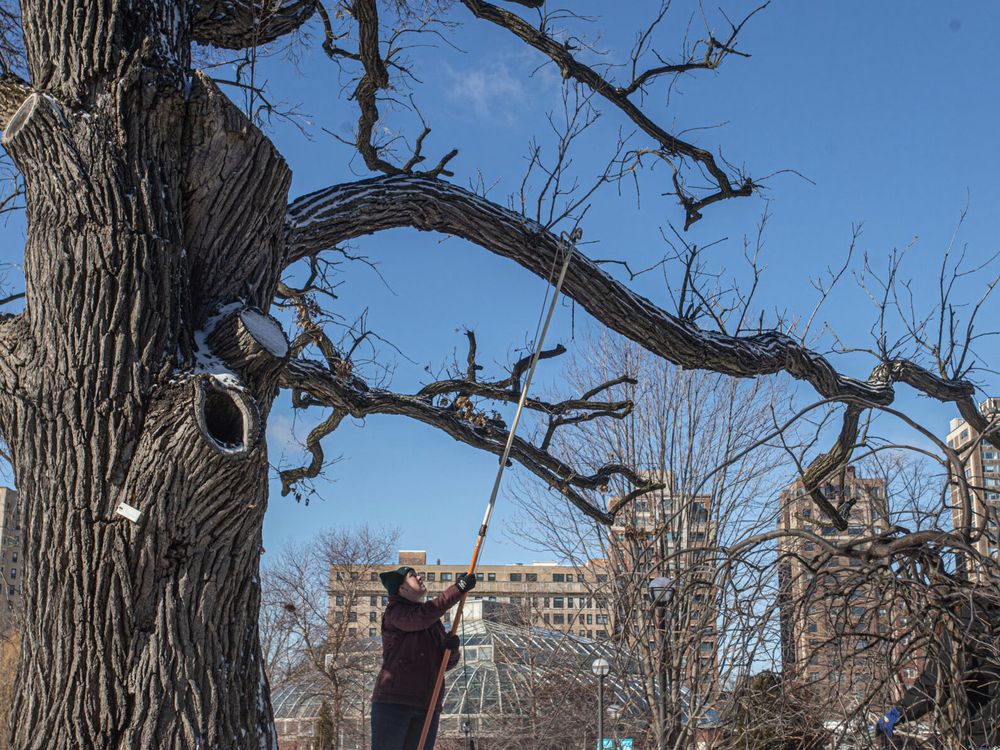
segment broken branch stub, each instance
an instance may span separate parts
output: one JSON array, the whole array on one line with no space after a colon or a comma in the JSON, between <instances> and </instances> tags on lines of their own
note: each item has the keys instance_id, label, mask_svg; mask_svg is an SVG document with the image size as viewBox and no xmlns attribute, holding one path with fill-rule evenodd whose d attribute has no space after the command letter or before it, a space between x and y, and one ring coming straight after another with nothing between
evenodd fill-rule
<instances>
[{"instance_id":1,"label":"broken branch stub","mask_svg":"<svg viewBox=\"0 0 1000 750\"><path fill-rule=\"evenodd\" d=\"M239 374L252 392L267 396L268 402L277 386L278 374L288 360L290 349L289 342L277 320L254 307L245 307L222 318L207 336L206 341L214 354L225 363L228 368Z\"/></svg>"}]
</instances>

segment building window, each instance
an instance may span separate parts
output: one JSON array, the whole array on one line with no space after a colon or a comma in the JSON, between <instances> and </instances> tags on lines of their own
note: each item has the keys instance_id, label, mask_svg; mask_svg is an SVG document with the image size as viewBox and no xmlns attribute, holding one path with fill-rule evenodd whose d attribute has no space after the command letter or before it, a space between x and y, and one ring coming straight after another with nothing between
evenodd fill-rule
<instances>
[{"instance_id":1,"label":"building window","mask_svg":"<svg viewBox=\"0 0 1000 750\"><path fill-rule=\"evenodd\" d=\"M335 604L338 606L343 606L344 604L344 596L342 595L336 595L335 598Z\"/></svg>"},{"instance_id":2,"label":"building window","mask_svg":"<svg viewBox=\"0 0 1000 750\"><path fill-rule=\"evenodd\" d=\"M608 624L609 620L609 616L606 614L600 614L595 616L595 624Z\"/></svg>"},{"instance_id":3,"label":"building window","mask_svg":"<svg viewBox=\"0 0 1000 750\"><path fill-rule=\"evenodd\" d=\"M452 573L448 572L442 572L441 575L441 582L450 582L453 578Z\"/></svg>"},{"instance_id":4,"label":"building window","mask_svg":"<svg viewBox=\"0 0 1000 750\"><path fill-rule=\"evenodd\" d=\"M381 602L384 607L388 604L388 596L384 594L381 598Z\"/></svg>"},{"instance_id":5,"label":"building window","mask_svg":"<svg viewBox=\"0 0 1000 750\"><path fill-rule=\"evenodd\" d=\"M428 572L425 577L428 582L435 582L436 578L436 573L432 572Z\"/></svg>"},{"instance_id":6,"label":"building window","mask_svg":"<svg viewBox=\"0 0 1000 750\"><path fill-rule=\"evenodd\" d=\"M584 608L586 603L586 599L583 597L579 597L578 600L578 607L582 609L583 608Z\"/></svg>"},{"instance_id":7,"label":"building window","mask_svg":"<svg viewBox=\"0 0 1000 750\"><path fill-rule=\"evenodd\" d=\"M816 623L809 623L807 627L807 632L813 633L817 632L817 627Z\"/></svg>"},{"instance_id":8,"label":"building window","mask_svg":"<svg viewBox=\"0 0 1000 750\"><path fill-rule=\"evenodd\" d=\"M576 579L578 583L582 583L585 582L585 575L581 573L576 574Z\"/></svg>"},{"instance_id":9,"label":"building window","mask_svg":"<svg viewBox=\"0 0 1000 750\"><path fill-rule=\"evenodd\" d=\"M608 580L608 576L605 574L597 574L596 579L598 583L606 583Z\"/></svg>"},{"instance_id":10,"label":"building window","mask_svg":"<svg viewBox=\"0 0 1000 750\"><path fill-rule=\"evenodd\" d=\"M509 578L510 582L519 582L523 579L521 573L510 573Z\"/></svg>"},{"instance_id":11,"label":"building window","mask_svg":"<svg viewBox=\"0 0 1000 750\"><path fill-rule=\"evenodd\" d=\"M487 574L487 581L493 582L496 581L496 573L494 572L490 572L488 573Z\"/></svg>"},{"instance_id":12,"label":"building window","mask_svg":"<svg viewBox=\"0 0 1000 750\"><path fill-rule=\"evenodd\" d=\"M590 613L586 615L586 620L587 624L593 624L593 617Z\"/></svg>"},{"instance_id":13,"label":"building window","mask_svg":"<svg viewBox=\"0 0 1000 750\"><path fill-rule=\"evenodd\" d=\"M599 639L606 639L608 634L606 630L597 630L596 633L596 638Z\"/></svg>"},{"instance_id":14,"label":"building window","mask_svg":"<svg viewBox=\"0 0 1000 750\"><path fill-rule=\"evenodd\" d=\"M369 622L373 622L377 621L377 613L374 611L370 611L369 614Z\"/></svg>"},{"instance_id":15,"label":"building window","mask_svg":"<svg viewBox=\"0 0 1000 750\"><path fill-rule=\"evenodd\" d=\"M370 580L371 582L375 582L379 580L378 575L377 573L371 573L370 576Z\"/></svg>"},{"instance_id":16,"label":"building window","mask_svg":"<svg viewBox=\"0 0 1000 750\"><path fill-rule=\"evenodd\" d=\"M553 624L560 625L565 624L564 615L560 613L555 613L557 614L553 614L552 620Z\"/></svg>"},{"instance_id":17,"label":"building window","mask_svg":"<svg viewBox=\"0 0 1000 750\"><path fill-rule=\"evenodd\" d=\"M564 597L554 597L552 601L552 607L558 609L564 608Z\"/></svg>"},{"instance_id":18,"label":"building window","mask_svg":"<svg viewBox=\"0 0 1000 750\"><path fill-rule=\"evenodd\" d=\"M565 581L565 575L561 573L553 573L552 578L553 582L559 582L561 583Z\"/></svg>"},{"instance_id":19,"label":"building window","mask_svg":"<svg viewBox=\"0 0 1000 750\"><path fill-rule=\"evenodd\" d=\"M17 562L17 556L18 556L16 551L15 551L13 552L12 553L12 562Z\"/></svg>"},{"instance_id":20,"label":"building window","mask_svg":"<svg viewBox=\"0 0 1000 750\"><path fill-rule=\"evenodd\" d=\"M376 628L369 628L369 637L374 637L377 635Z\"/></svg>"},{"instance_id":21,"label":"building window","mask_svg":"<svg viewBox=\"0 0 1000 750\"><path fill-rule=\"evenodd\" d=\"M537 582L537 573L525 573L525 582Z\"/></svg>"},{"instance_id":22,"label":"building window","mask_svg":"<svg viewBox=\"0 0 1000 750\"><path fill-rule=\"evenodd\" d=\"M475 574L477 582L478 581L483 581L484 579L484 574L478 572Z\"/></svg>"},{"instance_id":23,"label":"building window","mask_svg":"<svg viewBox=\"0 0 1000 750\"><path fill-rule=\"evenodd\" d=\"M567 597L566 602L567 609L568 608L573 608L573 597Z\"/></svg>"},{"instance_id":24,"label":"building window","mask_svg":"<svg viewBox=\"0 0 1000 750\"><path fill-rule=\"evenodd\" d=\"M848 534L852 536L858 536L862 534L862 526L848 526Z\"/></svg>"},{"instance_id":25,"label":"building window","mask_svg":"<svg viewBox=\"0 0 1000 750\"><path fill-rule=\"evenodd\" d=\"M349 622L357 622L357 613L353 610L349 612L348 619Z\"/></svg>"},{"instance_id":26,"label":"building window","mask_svg":"<svg viewBox=\"0 0 1000 750\"><path fill-rule=\"evenodd\" d=\"M543 621L545 624L549 624L549 621L550 617L548 613L544 613L543 616Z\"/></svg>"}]
</instances>

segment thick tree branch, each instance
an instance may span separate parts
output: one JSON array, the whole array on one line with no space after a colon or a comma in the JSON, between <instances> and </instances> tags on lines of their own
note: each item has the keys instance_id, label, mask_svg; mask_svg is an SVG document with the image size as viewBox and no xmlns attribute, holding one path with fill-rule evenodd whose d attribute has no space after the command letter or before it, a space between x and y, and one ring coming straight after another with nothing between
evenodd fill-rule
<instances>
[{"instance_id":1,"label":"thick tree branch","mask_svg":"<svg viewBox=\"0 0 1000 750\"><path fill-rule=\"evenodd\" d=\"M246 49L269 43L295 31L311 18L317 7L317 0L232 0L207 0L201 2L193 21L192 38L199 43L225 49Z\"/></svg>"},{"instance_id":2,"label":"thick tree branch","mask_svg":"<svg viewBox=\"0 0 1000 750\"><path fill-rule=\"evenodd\" d=\"M680 177L677 165L674 165L674 189L686 212L685 229L702 217L701 209L722 199L751 196L756 186L750 177L739 177L737 185L717 162L713 154L673 135L646 115L628 96L653 77L665 71L653 71L637 84L622 88L613 84L591 67L582 63L573 56L571 44L558 41L513 13L481 0L462 0L463 4L476 16L506 29L526 43L549 57L559 68L564 79L571 78L589 87L618 109L658 144L657 153L669 159L673 157L690 159L702 166L718 190L700 198L686 190ZM743 21L733 32L729 40L709 47L707 58L710 62L718 48L724 52L730 51Z\"/></svg>"},{"instance_id":3,"label":"thick tree branch","mask_svg":"<svg viewBox=\"0 0 1000 750\"><path fill-rule=\"evenodd\" d=\"M322 405L334 408L334 418L338 424L344 414L360 419L372 414L393 414L406 416L441 430L460 442L498 455L502 454L508 433L502 422L492 419L476 419L469 409L451 402L443 406L434 404L431 397L401 394L371 387L355 374L338 375L319 362L297 359L291 361L281 377L281 386L308 396L308 403L299 398L299 404ZM660 489L663 485L645 479L624 465L607 464L588 476L522 439L515 437L510 457L563 495L585 514L606 525L613 522L615 512L623 503L605 512L581 494L581 490L603 490L614 476L622 476L634 486L633 496ZM310 467L282 473L283 491L287 494L293 481L316 475L322 464L322 452L317 440L308 445L313 457Z\"/></svg>"},{"instance_id":4,"label":"thick tree branch","mask_svg":"<svg viewBox=\"0 0 1000 750\"><path fill-rule=\"evenodd\" d=\"M31 93L31 87L22 79L13 73L7 73L0 76L0 127L6 127L6 124L25 100Z\"/></svg>"},{"instance_id":5,"label":"thick tree branch","mask_svg":"<svg viewBox=\"0 0 1000 750\"><path fill-rule=\"evenodd\" d=\"M784 372L809 383L821 397L842 402L849 406L841 434L832 450L817 459L808 475L812 488L852 454L861 409L887 406L895 400L894 384L900 381L940 401L956 403L961 414L975 427L986 423L973 400L974 388L968 381L944 379L908 360L894 360L877 367L866 381L842 375L827 359L780 331L766 331L752 335L732 336L707 330L667 312L627 288L578 252L567 273L563 292L607 326L677 365L740 377L751 377ZM501 256L511 259L544 279L565 248L561 239L535 222L471 192L442 181L415 176L396 176L371 179L318 191L293 201L287 216L287 264L359 236L402 226L459 236ZM835 512L830 519L840 527L846 522ZM820 506L829 514L831 507Z\"/></svg>"}]
</instances>

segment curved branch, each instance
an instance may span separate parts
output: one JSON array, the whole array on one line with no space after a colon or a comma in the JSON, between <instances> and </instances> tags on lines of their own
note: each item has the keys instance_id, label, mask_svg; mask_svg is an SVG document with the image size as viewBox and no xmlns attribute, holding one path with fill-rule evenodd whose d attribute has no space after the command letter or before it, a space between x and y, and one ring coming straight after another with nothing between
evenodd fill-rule
<instances>
[{"instance_id":1,"label":"curved branch","mask_svg":"<svg viewBox=\"0 0 1000 750\"><path fill-rule=\"evenodd\" d=\"M849 405L837 444L814 461L808 478L816 483L849 458L857 439L861 409L888 406L895 399L894 383L902 382L939 401L955 403L962 416L978 430L988 425L974 401L974 386L966 380L943 378L909 360L892 360L879 365L865 381L843 375L824 357L779 331L766 331L751 335L733 336L707 330L671 314L627 288L578 251L564 281L563 292L605 325L672 363L692 369L708 370L736 377L753 377L783 372L809 383L821 397ZM391 228L406 227L458 236L517 263L544 280L565 247L560 238L537 223L469 191L439 180L412 175L375 178L329 188L298 198L288 209L286 229L287 264L354 238ZM993 434L988 439L1000 448L1000 435ZM830 518L839 525L844 522L836 512ZM833 507L822 507L829 514Z\"/></svg>"},{"instance_id":2,"label":"curved branch","mask_svg":"<svg viewBox=\"0 0 1000 750\"><path fill-rule=\"evenodd\" d=\"M354 374L337 375L318 362L296 359L289 362L281 377L281 386L308 395L311 403L333 407L335 414L348 414L358 419L373 414L393 414L406 416L441 430L459 442L490 452L498 456L502 455L508 432L501 424L488 420L477 422L465 418L454 408L435 406L425 397L396 393L371 387ZM620 503L611 510L605 512L581 494L580 490L602 490L614 476L622 476L635 487L628 499L663 488L662 484L644 479L628 467L618 464L606 464L590 475L579 474L575 469L523 439L515 437L510 457L561 493L582 512L602 523L609 524L614 521L615 514L624 504ZM322 452L315 440L309 447L314 459L308 468L297 470L296 479L317 475L308 471L322 466ZM282 474L283 487L289 488Z\"/></svg>"},{"instance_id":3,"label":"curved branch","mask_svg":"<svg viewBox=\"0 0 1000 750\"><path fill-rule=\"evenodd\" d=\"M200 5L193 21L192 38L199 43L225 49L246 49L269 43L293 32L309 20L316 10L318 0L218 0L204 0Z\"/></svg>"},{"instance_id":4,"label":"curved branch","mask_svg":"<svg viewBox=\"0 0 1000 750\"><path fill-rule=\"evenodd\" d=\"M407 175L371 179L325 189L294 200L288 211L286 262L293 262L323 248L386 229L408 227L462 237L498 255L513 260L545 280L565 246L558 236L535 222L471 192L439 180ZM783 372L810 383L822 396L871 405L889 404L894 396L889 382L870 383L841 375L824 357L806 348L787 335L773 330L749 336L728 336L701 328L666 312L608 275L588 258L577 252L564 281L564 293L609 327L672 362L688 368L710 370L740 378Z\"/></svg>"},{"instance_id":5,"label":"curved branch","mask_svg":"<svg viewBox=\"0 0 1000 750\"><path fill-rule=\"evenodd\" d=\"M7 123L31 93L31 87L22 79L13 73L6 73L0 76L0 127L5 128Z\"/></svg>"}]
</instances>

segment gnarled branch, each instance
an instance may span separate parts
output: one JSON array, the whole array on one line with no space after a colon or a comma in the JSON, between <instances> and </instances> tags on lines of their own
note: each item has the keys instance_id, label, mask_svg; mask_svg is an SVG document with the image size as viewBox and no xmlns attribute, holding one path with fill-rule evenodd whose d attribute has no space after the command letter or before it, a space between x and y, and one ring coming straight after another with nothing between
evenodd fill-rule
<instances>
[{"instance_id":1,"label":"gnarled branch","mask_svg":"<svg viewBox=\"0 0 1000 750\"><path fill-rule=\"evenodd\" d=\"M311 18L316 9L318 0L227 0L204 0L200 5L194 18L191 38L200 43L223 49L246 49L269 43L295 31Z\"/></svg>"},{"instance_id":2,"label":"gnarled branch","mask_svg":"<svg viewBox=\"0 0 1000 750\"><path fill-rule=\"evenodd\" d=\"M336 374L320 362L294 359L283 372L280 384L298 394L307 394L308 402L298 398L299 404L324 405L334 408L333 425L320 425L328 432L347 414L359 419L374 414L394 414L406 416L441 430L460 442L498 455L502 454L509 433L498 419L482 418L458 398L443 405L435 405L431 397L396 393L370 386L354 373ZM634 486L633 497L660 489L663 485L641 477L630 468L619 464L606 464L590 474L584 474L522 438L515 437L510 457L561 493L582 512L602 523L610 524L620 504L607 512L586 498L580 491L603 489L615 475L622 476ZM310 440L309 448L313 458L310 466L282 473L283 492L287 494L293 482L306 477L315 476L322 464L322 451L317 440Z\"/></svg>"},{"instance_id":3,"label":"gnarled branch","mask_svg":"<svg viewBox=\"0 0 1000 750\"><path fill-rule=\"evenodd\" d=\"M723 199L751 196L756 186L751 178L739 176L737 185L718 163L713 154L673 135L643 112L641 108L629 99L629 95L646 83L655 72L641 81L635 88L616 86L594 69L575 58L569 43L559 41L514 13L481 0L462 0L463 4L477 17L504 28L551 59L558 67L564 78L571 78L587 86L623 113L657 144L656 152L668 158L674 157L690 159L703 167L714 184L716 191L699 198L685 188L675 165L674 172L674 189L686 213L685 229L702 217L701 210ZM731 51L737 34L745 21L735 27L732 35L726 43L716 42L716 48L725 43L724 50ZM715 48L710 46L708 56L710 62Z\"/></svg>"},{"instance_id":4,"label":"gnarled branch","mask_svg":"<svg viewBox=\"0 0 1000 750\"><path fill-rule=\"evenodd\" d=\"M677 365L740 377L753 377L784 372L810 384L821 397L839 401L849 406L841 434L832 450L815 460L815 469L807 473L812 488L850 456L857 438L859 410L888 406L895 399L894 384L900 381L942 402L953 402L973 427L986 424L974 401L972 383L940 377L908 360L895 360L881 364L866 381L841 374L828 359L776 329L738 337L707 330L663 310L617 281L577 251L564 282L563 292L605 325ZM518 264L545 279L565 248L560 238L537 223L473 193L440 180L404 175L375 178L329 188L299 198L288 207L286 236L288 263L357 237L390 228L407 227L459 236ZM846 522L835 512L830 519L841 528ZM1000 436L991 436L990 441L1000 445Z\"/></svg>"},{"instance_id":5,"label":"gnarled branch","mask_svg":"<svg viewBox=\"0 0 1000 750\"><path fill-rule=\"evenodd\" d=\"M13 73L6 73L0 76L0 126L5 128L7 123L21 105L31 93L31 87L22 79Z\"/></svg>"}]
</instances>

